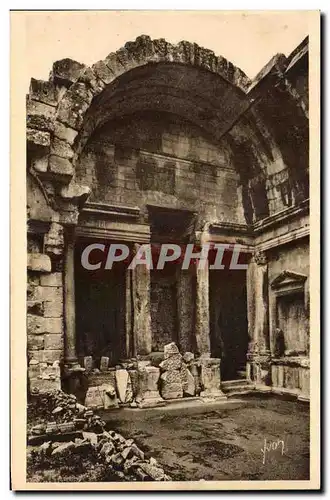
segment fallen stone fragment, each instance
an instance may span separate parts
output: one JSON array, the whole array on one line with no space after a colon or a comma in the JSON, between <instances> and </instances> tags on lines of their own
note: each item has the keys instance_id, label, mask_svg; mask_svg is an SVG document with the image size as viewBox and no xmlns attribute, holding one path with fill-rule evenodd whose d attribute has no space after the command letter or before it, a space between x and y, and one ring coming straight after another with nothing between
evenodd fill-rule
<instances>
[{"instance_id":1,"label":"fallen stone fragment","mask_svg":"<svg viewBox=\"0 0 330 500\"><path fill-rule=\"evenodd\" d=\"M97 434L96 434L92 432L85 432L85 430L82 434L84 439L86 439L90 441L93 446L97 445L98 441L98 439Z\"/></svg>"},{"instance_id":2,"label":"fallen stone fragment","mask_svg":"<svg viewBox=\"0 0 330 500\"><path fill-rule=\"evenodd\" d=\"M53 450L51 455L66 455L70 449L74 449L75 447L75 443L71 441L67 443L64 443L58 446Z\"/></svg>"},{"instance_id":3,"label":"fallen stone fragment","mask_svg":"<svg viewBox=\"0 0 330 500\"><path fill-rule=\"evenodd\" d=\"M144 456L145 456L143 451L139 449L135 443L131 445L131 449L133 454L137 456L139 459L144 460Z\"/></svg>"},{"instance_id":4,"label":"fallen stone fragment","mask_svg":"<svg viewBox=\"0 0 330 500\"><path fill-rule=\"evenodd\" d=\"M194 353L190 352L185 352L183 356L183 361L188 364L192 361L194 360Z\"/></svg>"},{"instance_id":5,"label":"fallen stone fragment","mask_svg":"<svg viewBox=\"0 0 330 500\"><path fill-rule=\"evenodd\" d=\"M186 365L182 365L180 372L180 375L182 384L183 392L185 396L194 396L195 394L195 380L193 376L189 370Z\"/></svg>"},{"instance_id":6,"label":"fallen stone fragment","mask_svg":"<svg viewBox=\"0 0 330 500\"><path fill-rule=\"evenodd\" d=\"M57 407L52 411L52 414L55 414L53 415L61 413L63 410L63 408L59 406Z\"/></svg>"},{"instance_id":7,"label":"fallen stone fragment","mask_svg":"<svg viewBox=\"0 0 330 500\"><path fill-rule=\"evenodd\" d=\"M46 454L50 453L51 449L52 449L51 445L51 441L47 441L47 442L42 443L39 448L39 452L42 454Z\"/></svg>"},{"instance_id":8,"label":"fallen stone fragment","mask_svg":"<svg viewBox=\"0 0 330 500\"><path fill-rule=\"evenodd\" d=\"M164 359L167 359L176 354L179 354L179 350L177 346L174 342L172 342L164 346Z\"/></svg>"},{"instance_id":9,"label":"fallen stone fragment","mask_svg":"<svg viewBox=\"0 0 330 500\"><path fill-rule=\"evenodd\" d=\"M122 453L117 453L111 457L111 462L115 469L120 468L123 464L125 460L121 454Z\"/></svg>"},{"instance_id":10,"label":"fallen stone fragment","mask_svg":"<svg viewBox=\"0 0 330 500\"><path fill-rule=\"evenodd\" d=\"M125 402L127 386L128 382L128 373L126 370L122 369L118 369L117 371L116 369L116 385L118 396L121 402L123 403Z\"/></svg>"},{"instance_id":11,"label":"fallen stone fragment","mask_svg":"<svg viewBox=\"0 0 330 500\"><path fill-rule=\"evenodd\" d=\"M39 435L44 434L46 430L46 426L44 424L40 424L35 426L31 429L31 433L34 435Z\"/></svg>"},{"instance_id":12,"label":"fallen stone fragment","mask_svg":"<svg viewBox=\"0 0 330 500\"><path fill-rule=\"evenodd\" d=\"M163 469L158 466L155 466L149 463L141 463L139 466L150 478L156 481L160 481L164 480L164 474L165 476Z\"/></svg>"},{"instance_id":13,"label":"fallen stone fragment","mask_svg":"<svg viewBox=\"0 0 330 500\"><path fill-rule=\"evenodd\" d=\"M76 403L76 408L78 412L78 414L80 414L84 413L87 409L85 406L79 403Z\"/></svg>"},{"instance_id":14,"label":"fallen stone fragment","mask_svg":"<svg viewBox=\"0 0 330 500\"><path fill-rule=\"evenodd\" d=\"M112 454L115 450L115 448L112 442L111 441L107 441L109 442L104 443L101 450L100 449L100 454L106 456Z\"/></svg>"},{"instance_id":15,"label":"fallen stone fragment","mask_svg":"<svg viewBox=\"0 0 330 500\"><path fill-rule=\"evenodd\" d=\"M102 356L100 362L100 371L107 371L108 369L109 361L109 357Z\"/></svg>"}]
</instances>

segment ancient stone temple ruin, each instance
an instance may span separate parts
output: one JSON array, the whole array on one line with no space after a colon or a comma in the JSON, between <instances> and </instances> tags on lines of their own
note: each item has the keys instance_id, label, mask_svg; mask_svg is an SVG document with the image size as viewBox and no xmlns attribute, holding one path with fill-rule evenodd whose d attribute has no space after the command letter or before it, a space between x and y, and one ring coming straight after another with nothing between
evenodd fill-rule
<instances>
[{"instance_id":1,"label":"ancient stone temple ruin","mask_svg":"<svg viewBox=\"0 0 330 500\"><path fill-rule=\"evenodd\" d=\"M287 57L277 53L252 81L241 70L222 57L185 40L176 45L142 36L90 67L69 59L54 62L48 82L32 79L27 100L27 214L28 218L27 305L28 390L61 388L78 394L87 406L154 406L182 398L217 399L243 390L293 394L303 400L309 400L309 187L308 38ZM171 243L200 245L207 243L226 245L229 257L234 244L240 244L241 269L183 268L176 262L159 270L140 265L130 270L124 261L111 268L85 269L81 264L82 253L89 244L108 245L113 242L126 244L134 255L141 244ZM91 262L97 263L101 254L90 254Z\"/></svg>"}]
</instances>

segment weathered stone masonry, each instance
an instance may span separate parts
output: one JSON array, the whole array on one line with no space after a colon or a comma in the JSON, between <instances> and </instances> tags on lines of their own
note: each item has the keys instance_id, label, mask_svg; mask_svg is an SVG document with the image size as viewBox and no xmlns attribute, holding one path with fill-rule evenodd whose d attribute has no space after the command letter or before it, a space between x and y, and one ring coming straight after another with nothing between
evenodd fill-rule
<instances>
[{"instance_id":1,"label":"weathered stone masonry","mask_svg":"<svg viewBox=\"0 0 330 500\"><path fill-rule=\"evenodd\" d=\"M174 341L182 354L192 352L193 358L185 365L195 381L194 395L222 397L229 380L243 376L248 387L260 390L294 394L303 399L309 399L309 282L308 39L304 40L290 56L276 55L251 82L243 72L212 52L185 41L176 45L142 36L90 67L68 59L55 62L48 82L32 79L27 100L27 207L28 232L27 339L29 387L43 390L64 387L73 392L80 386L97 387L111 380L118 392L123 376L118 370L127 370L135 401L158 404L163 401L159 392L165 380L186 388L190 378L182 380L175 371L162 371L158 364L165 360L162 345ZM177 269L169 275L138 268L113 278L114 288L111 313L100 318L98 332L83 331L85 310L75 288L82 283L92 305L95 287L77 268L78 250L84 242L126 242L133 249L138 243L187 242L239 243L249 263L247 272L236 276L216 271L184 271ZM76 348L94 335L100 340L91 344L94 372L85 371L86 362ZM226 287L243 300L227 301L220 291ZM105 277L104 286L98 290L106 312L107 286ZM105 372L105 359L114 359Z\"/></svg>"}]
</instances>

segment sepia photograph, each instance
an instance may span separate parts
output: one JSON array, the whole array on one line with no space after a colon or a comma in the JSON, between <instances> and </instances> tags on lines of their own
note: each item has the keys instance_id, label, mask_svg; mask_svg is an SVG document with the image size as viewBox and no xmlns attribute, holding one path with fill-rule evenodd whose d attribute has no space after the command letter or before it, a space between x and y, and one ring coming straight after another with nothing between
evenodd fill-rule
<instances>
[{"instance_id":1,"label":"sepia photograph","mask_svg":"<svg viewBox=\"0 0 330 500\"><path fill-rule=\"evenodd\" d=\"M14 272L21 285L13 287L24 299L15 301L12 310L12 361L14 418L13 489L155 490L160 489L319 489L320 349L319 289L312 277L319 274L319 109L319 11L15 11L11 13L12 33L12 75L18 75L20 95L12 96L26 106L12 120L22 120L22 130L20 159L12 162L13 189L17 197L17 219L12 218L13 239L24 234L14 250L23 262Z\"/></svg>"}]
</instances>

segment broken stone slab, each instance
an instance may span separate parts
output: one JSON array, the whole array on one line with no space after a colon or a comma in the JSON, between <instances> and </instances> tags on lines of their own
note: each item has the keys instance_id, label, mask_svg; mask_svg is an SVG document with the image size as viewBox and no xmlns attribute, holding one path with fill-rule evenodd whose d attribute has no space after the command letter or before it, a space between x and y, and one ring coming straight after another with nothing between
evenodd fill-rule
<instances>
[{"instance_id":1,"label":"broken stone slab","mask_svg":"<svg viewBox=\"0 0 330 500\"><path fill-rule=\"evenodd\" d=\"M93 446L96 446L98 443L98 438L96 433L84 431L82 434L84 440L89 440Z\"/></svg>"},{"instance_id":2,"label":"broken stone slab","mask_svg":"<svg viewBox=\"0 0 330 500\"><path fill-rule=\"evenodd\" d=\"M73 441L69 441L71 442L61 444L54 449L51 454L53 456L57 455L58 456L66 455L69 451L75 448L75 444Z\"/></svg>"},{"instance_id":3,"label":"broken stone slab","mask_svg":"<svg viewBox=\"0 0 330 500\"><path fill-rule=\"evenodd\" d=\"M92 356L85 356L84 358L83 365L85 369L86 373L90 373L92 371L93 367L93 360Z\"/></svg>"},{"instance_id":4,"label":"broken stone slab","mask_svg":"<svg viewBox=\"0 0 330 500\"><path fill-rule=\"evenodd\" d=\"M141 463L140 465L139 463L139 468L143 471L152 479L156 481L160 481L164 480L164 476L165 476L164 470L160 467L158 467L149 463Z\"/></svg>"},{"instance_id":5,"label":"broken stone slab","mask_svg":"<svg viewBox=\"0 0 330 500\"><path fill-rule=\"evenodd\" d=\"M186 365L183 364L180 370L181 381L182 383L183 392L185 396L194 396L195 394L195 380L193 376L189 370Z\"/></svg>"},{"instance_id":6,"label":"broken stone slab","mask_svg":"<svg viewBox=\"0 0 330 500\"><path fill-rule=\"evenodd\" d=\"M128 381L129 376L127 370L123 369L119 369L115 371L116 381L116 387L119 399L122 403L125 403L126 393Z\"/></svg>"},{"instance_id":7,"label":"broken stone slab","mask_svg":"<svg viewBox=\"0 0 330 500\"><path fill-rule=\"evenodd\" d=\"M99 387L101 388L99 389L104 390L104 407L105 409L114 408L118 408L118 402L115 387L111 384L105 384Z\"/></svg>"},{"instance_id":8,"label":"broken stone slab","mask_svg":"<svg viewBox=\"0 0 330 500\"><path fill-rule=\"evenodd\" d=\"M179 354L175 354L161 362L159 366L162 371L169 371L178 370L181 368L182 364L182 357L180 353Z\"/></svg>"},{"instance_id":9,"label":"broken stone slab","mask_svg":"<svg viewBox=\"0 0 330 500\"><path fill-rule=\"evenodd\" d=\"M107 371L109 366L109 357L103 356L102 355L100 362L100 371Z\"/></svg>"},{"instance_id":10,"label":"broken stone slab","mask_svg":"<svg viewBox=\"0 0 330 500\"><path fill-rule=\"evenodd\" d=\"M165 400L170 399L175 399L183 397L183 389L181 380L180 371L178 370L171 371L167 371L161 375L161 395Z\"/></svg>"},{"instance_id":11,"label":"broken stone slab","mask_svg":"<svg viewBox=\"0 0 330 500\"><path fill-rule=\"evenodd\" d=\"M133 392L132 383L129 371L128 374L128 379L126 388L125 399L125 403L131 403L133 400Z\"/></svg>"},{"instance_id":12,"label":"broken stone slab","mask_svg":"<svg viewBox=\"0 0 330 500\"><path fill-rule=\"evenodd\" d=\"M183 355L183 361L188 364L194 360L194 353L190 352L185 352Z\"/></svg>"},{"instance_id":13,"label":"broken stone slab","mask_svg":"<svg viewBox=\"0 0 330 500\"><path fill-rule=\"evenodd\" d=\"M164 346L164 358L165 360L169 358L174 355L179 354L180 354L177 345L173 342L170 343Z\"/></svg>"},{"instance_id":14,"label":"broken stone slab","mask_svg":"<svg viewBox=\"0 0 330 500\"><path fill-rule=\"evenodd\" d=\"M101 393L99 389L99 387L89 387L87 391L84 404L89 408L97 409L98 408L104 408L104 400Z\"/></svg>"}]
</instances>

